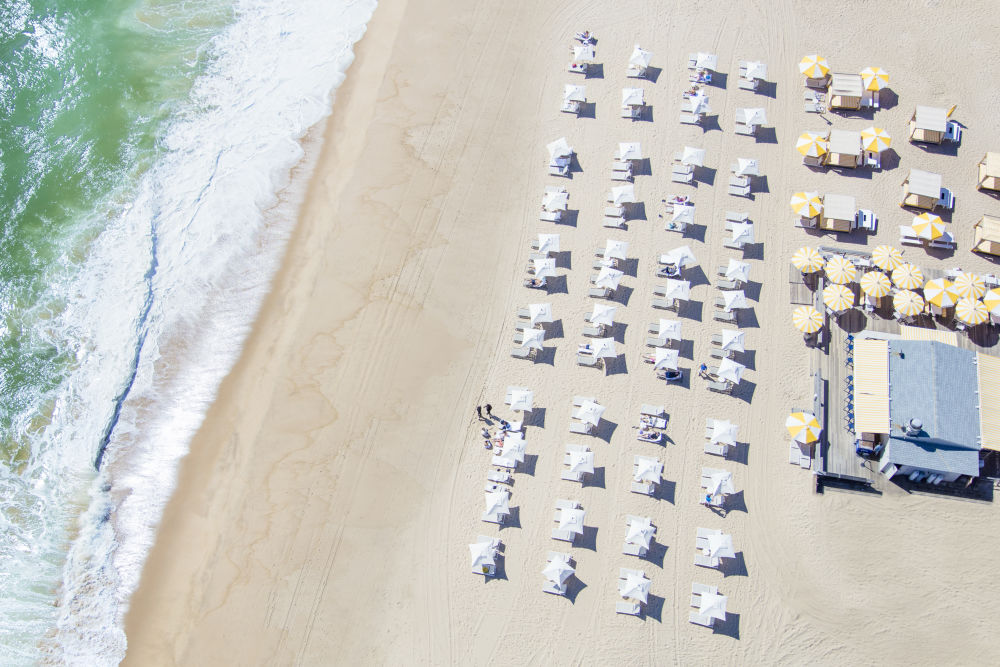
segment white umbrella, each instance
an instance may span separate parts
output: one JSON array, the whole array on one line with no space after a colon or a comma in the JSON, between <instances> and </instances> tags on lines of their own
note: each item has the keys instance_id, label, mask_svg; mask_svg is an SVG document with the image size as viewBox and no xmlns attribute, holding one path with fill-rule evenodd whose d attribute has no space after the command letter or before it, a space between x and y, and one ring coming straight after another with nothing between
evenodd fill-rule
<instances>
[{"instance_id":1,"label":"white umbrella","mask_svg":"<svg viewBox=\"0 0 1000 667\"><path fill-rule=\"evenodd\" d=\"M655 532L655 528L648 517L630 519L627 531L625 542L648 549Z\"/></svg>"},{"instance_id":2,"label":"white umbrella","mask_svg":"<svg viewBox=\"0 0 1000 667\"><path fill-rule=\"evenodd\" d=\"M578 62L589 62L594 60L596 56L595 47L584 45L573 46L574 60Z\"/></svg>"},{"instance_id":3,"label":"white umbrella","mask_svg":"<svg viewBox=\"0 0 1000 667\"><path fill-rule=\"evenodd\" d=\"M761 108L747 108L743 109L738 109L736 115L738 121L742 115L742 122L747 125L750 126L762 125L767 122L765 109Z\"/></svg>"},{"instance_id":4,"label":"white umbrella","mask_svg":"<svg viewBox=\"0 0 1000 667\"><path fill-rule=\"evenodd\" d=\"M570 458L569 471L576 472L594 474L594 452L590 451L572 451L568 453Z\"/></svg>"},{"instance_id":5,"label":"white umbrella","mask_svg":"<svg viewBox=\"0 0 1000 667\"><path fill-rule=\"evenodd\" d=\"M623 275L622 271L605 266L601 268L600 272L594 282L595 287L605 287L613 290L618 288L619 283Z\"/></svg>"},{"instance_id":6,"label":"white umbrella","mask_svg":"<svg viewBox=\"0 0 1000 667\"><path fill-rule=\"evenodd\" d=\"M641 106L645 104L644 99L644 89L640 88L624 88L622 91L622 106Z\"/></svg>"},{"instance_id":7,"label":"white umbrella","mask_svg":"<svg viewBox=\"0 0 1000 667\"><path fill-rule=\"evenodd\" d=\"M655 351L654 369L664 369L677 370L678 364L679 350L657 347Z\"/></svg>"},{"instance_id":8,"label":"white umbrella","mask_svg":"<svg viewBox=\"0 0 1000 667\"><path fill-rule=\"evenodd\" d=\"M706 150L702 148L697 148L686 146L683 149L681 156L681 163L687 165L700 167L704 166L704 161Z\"/></svg>"},{"instance_id":9,"label":"white umbrella","mask_svg":"<svg viewBox=\"0 0 1000 667\"><path fill-rule=\"evenodd\" d=\"M619 259L625 261L629 245L627 241L608 239L606 242L605 251L604 255L605 259Z\"/></svg>"},{"instance_id":10,"label":"white umbrella","mask_svg":"<svg viewBox=\"0 0 1000 667\"><path fill-rule=\"evenodd\" d=\"M559 158L567 158L572 156L574 152L573 148L570 147L565 137L563 137L546 145L552 161L553 161Z\"/></svg>"},{"instance_id":11,"label":"white umbrella","mask_svg":"<svg viewBox=\"0 0 1000 667\"><path fill-rule=\"evenodd\" d=\"M569 577L575 573L575 569L562 557L557 557L548 562L542 573L547 580L559 585L563 585Z\"/></svg>"},{"instance_id":12,"label":"white umbrella","mask_svg":"<svg viewBox=\"0 0 1000 667\"><path fill-rule=\"evenodd\" d=\"M584 401L577 409L574 417L579 420L590 424L597 427L606 407L592 401Z\"/></svg>"},{"instance_id":13,"label":"white umbrella","mask_svg":"<svg viewBox=\"0 0 1000 667\"><path fill-rule=\"evenodd\" d=\"M732 473L728 471L719 471L714 473L710 477L710 481L708 489L708 493L713 496L735 493L735 489L732 482Z\"/></svg>"},{"instance_id":14,"label":"white umbrella","mask_svg":"<svg viewBox=\"0 0 1000 667\"><path fill-rule=\"evenodd\" d=\"M486 492L485 496L486 510L486 514L510 514L509 501L509 496L507 490L500 490L502 491Z\"/></svg>"},{"instance_id":15,"label":"white umbrella","mask_svg":"<svg viewBox=\"0 0 1000 667\"><path fill-rule=\"evenodd\" d=\"M475 569L486 567L495 566L494 553L494 546L489 542L483 541L469 544L471 559L471 566Z\"/></svg>"},{"instance_id":16,"label":"white umbrella","mask_svg":"<svg viewBox=\"0 0 1000 667\"><path fill-rule=\"evenodd\" d=\"M564 211L568 209L568 203L569 193L562 188L550 186L546 188L543 195L542 206L546 211Z\"/></svg>"},{"instance_id":17,"label":"white umbrella","mask_svg":"<svg viewBox=\"0 0 1000 667\"><path fill-rule=\"evenodd\" d=\"M645 604L647 601L651 580L630 573L620 585L619 589L620 595L624 598L628 598L637 600Z\"/></svg>"},{"instance_id":18,"label":"white umbrella","mask_svg":"<svg viewBox=\"0 0 1000 667\"><path fill-rule=\"evenodd\" d=\"M739 176L759 176L759 164L756 159L746 158L737 158L737 168L735 174Z\"/></svg>"},{"instance_id":19,"label":"white umbrella","mask_svg":"<svg viewBox=\"0 0 1000 667\"><path fill-rule=\"evenodd\" d=\"M539 279L550 277L554 277L556 274L556 260L552 257L534 261L534 276Z\"/></svg>"},{"instance_id":20,"label":"white umbrella","mask_svg":"<svg viewBox=\"0 0 1000 667\"><path fill-rule=\"evenodd\" d=\"M712 70L716 70L717 64L717 55L713 54L699 52L696 54L695 61L695 66L698 68Z\"/></svg>"},{"instance_id":21,"label":"white umbrella","mask_svg":"<svg viewBox=\"0 0 1000 667\"><path fill-rule=\"evenodd\" d=\"M710 442L713 444L720 443L730 445L735 445L737 436L739 429L738 425L727 420L713 420L713 427Z\"/></svg>"},{"instance_id":22,"label":"white umbrella","mask_svg":"<svg viewBox=\"0 0 1000 667\"><path fill-rule=\"evenodd\" d=\"M699 614L725 621L726 617L726 609L727 597L714 593L707 592L701 594L701 603L699 609Z\"/></svg>"},{"instance_id":23,"label":"white umbrella","mask_svg":"<svg viewBox=\"0 0 1000 667\"><path fill-rule=\"evenodd\" d=\"M637 469L633 479L637 482L646 482L659 483L661 480L663 465L657 459L645 457L641 457L638 462Z\"/></svg>"},{"instance_id":24,"label":"white umbrella","mask_svg":"<svg viewBox=\"0 0 1000 667\"><path fill-rule=\"evenodd\" d=\"M613 318L618 306L595 303L593 309L590 319L590 324L597 325L613 326Z\"/></svg>"},{"instance_id":25,"label":"white umbrella","mask_svg":"<svg viewBox=\"0 0 1000 667\"><path fill-rule=\"evenodd\" d=\"M711 533L707 537L707 547L703 550L705 554L710 557L722 557L735 558L735 552L733 546L732 538L731 534Z\"/></svg>"},{"instance_id":26,"label":"white umbrella","mask_svg":"<svg viewBox=\"0 0 1000 667\"><path fill-rule=\"evenodd\" d=\"M595 358L613 358L617 356L615 346L615 342L613 338L602 338L594 340L592 345L593 353L592 353Z\"/></svg>"},{"instance_id":27,"label":"white umbrella","mask_svg":"<svg viewBox=\"0 0 1000 667\"><path fill-rule=\"evenodd\" d=\"M674 222L679 222L689 224L693 224L695 207L692 205L683 205L675 204L673 207L671 220Z\"/></svg>"},{"instance_id":28,"label":"white umbrella","mask_svg":"<svg viewBox=\"0 0 1000 667\"><path fill-rule=\"evenodd\" d=\"M512 410L523 411L532 411L533 405L533 391L519 388L511 388L510 391L511 396L510 407Z\"/></svg>"},{"instance_id":29,"label":"white umbrella","mask_svg":"<svg viewBox=\"0 0 1000 667\"><path fill-rule=\"evenodd\" d=\"M682 324L680 320L675 320L663 318L660 318L659 323L658 333L660 337L681 341L681 336Z\"/></svg>"},{"instance_id":30,"label":"white umbrella","mask_svg":"<svg viewBox=\"0 0 1000 667\"><path fill-rule=\"evenodd\" d=\"M737 384L741 381L742 374L746 367L728 358L723 358L720 363L717 375L719 379Z\"/></svg>"},{"instance_id":31,"label":"white umbrella","mask_svg":"<svg viewBox=\"0 0 1000 667\"><path fill-rule=\"evenodd\" d=\"M538 328L528 328L523 331L522 348L528 348L543 349L543 345L545 330Z\"/></svg>"},{"instance_id":32,"label":"white umbrella","mask_svg":"<svg viewBox=\"0 0 1000 667\"><path fill-rule=\"evenodd\" d=\"M723 291L723 297L726 311L730 313L733 309L740 308L748 308L749 305L742 290Z\"/></svg>"},{"instance_id":33,"label":"white umbrella","mask_svg":"<svg viewBox=\"0 0 1000 667\"><path fill-rule=\"evenodd\" d=\"M689 246L685 245L674 249L660 256L660 264L671 264L675 265L679 268L690 265L695 265L697 261Z\"/></svg>"},{"instance_id":34,"label":"white umbrella","mask_svg":"<svg viewBox=\"0 0 1000 667\"><path fill-rule=\"evenodd\" d=\"M583 525L585 517L584 510L577 508L572 509L568 508L564 508L561 512L559 523L559 529L564 530L569 530L570 532L583 535L584 530Z\"/></svg>"},{"instance_id":35,"label":"white umbrella","mask_svg":"<svg viewBox=\"0 0 1000 667\"><path fill-rule=\"evenodd\" d=\"M690 281L674 279L667 279L663 298L674 299L688 300L690 296Z\"/></svg>"},{"instance_id":36,"label":"white umbrella","mask_svg":"<svg viewBox=\"0 0 1000 667\"><path fill-rule=\"evenodd\" d=\"M523 434L507 432L503 438L502 455L505 458L513 458L522 463L525 461L526 445Z\"/></svg>"},{"instance_id":37,"label":"white umbrella","mask_svg":"<svg viewBox=\"0 0 1000 667\"><path fill-rule=\"evenodd\" d=\"M642 159L641 147L639 142L621 142L619 145L619 159L624 160L638 160Z\"/></svg>"},{"instance_id":38,"label":"white umbrella","mask_svg":"<svg viewBox=\"0 0 1000 667\"><path fill-rule=\"evenodd\" d=\"M700 92L685 99L685 104L689 112L697 115L706 114L711 112L708 96Z\"/></svg>"},{"instance_id":39,"label":"white umbrella","mask_svg":"<svg viewBox=\"0 0 1000 667\"><path fill-rule=\"evenodd\" d=\"M741 262L730 257L729 263L726 269L725 276L728 280L743 282L748 282L750 266L747 262Z\"/></svg>"},{"instance_id":40,"label":"white umbrella","mask_svg":"<svg viewBox=\"0 0 1000 667\"><path fill-rule=\"evenodd\" d=\"M586 102L586 90L584 85L574 84L564 84L564 101L569 102L573 101L580 102Z\"/></svg>"},{"instance_id":41,"label":"white umbrella","mask_svg":"<svg viewBox=\"0 0 1000 667\"><path fill-rule=\"evenodd\" d=\"M746 71L746 79L759 79L764 80L767 76L767 68L765 63L754 61L747 62Z\"/></svg>"},{"instance_id":42,"label":"white umbrella","mask_svg":"<svg viewBox=\"0 0 1000 667\"><path fill-rule=\"evenodd\" d=\"M636 203L636 197L633 183L611 187L611 202L616 205L620 205L626 203Z\"/></svg>"},{"instance_id":43,"label":"white umbrella","mask_svg":"<svg viewBox=\"0 0 1000 667\"><path fill-rule=\"evenodd\" d=\"M744 344L745 332L741 330L724 329L721 333L722 342L721 349L725 351L741 352L745 351Z\"/></svg>"},{"instance_id":44,"label":"white umbrella","mask_svg":"<svg viewBox=\"0 0 1000 667\"><path fill-rule=\"evenodd\" d=\"M733 223L732 230L732 242L741 245L754 243L754 225L751 223Z\"/></svg>"},{"instance_id":45,"label":"white umbrella","mask_svg":"<svg viewBox=\"0 0 1000 667\"><path fill-rule=\"evenodd\" d=\"M550 303L537 303L528 305L528 309L530 322L533 327L540 323L549 323L553 322L553 317L552 308Z\"/></svg>"},{"instance_id":46,"label":"white umbrella","mask_svg":"<svg viewBox=\"0 0 1000 667\"><path fill-rule=\"evenodd\" d=\"M652 52L642 49L639 45L635 45L634 49L629 59L629 64L641 68L645 68L649 66L652 56Z\"/></svg>"},{"instance_id":47,"label":"white umbrella","mask_svg":"<svg viewBox=\"0 0 1000 667\"><path fill-rule=\"evenodd\" d=\"M538 233L538 253L556 253L560 252L560 239L559 234L546 234Z\"/></svg>"}]
</instances>

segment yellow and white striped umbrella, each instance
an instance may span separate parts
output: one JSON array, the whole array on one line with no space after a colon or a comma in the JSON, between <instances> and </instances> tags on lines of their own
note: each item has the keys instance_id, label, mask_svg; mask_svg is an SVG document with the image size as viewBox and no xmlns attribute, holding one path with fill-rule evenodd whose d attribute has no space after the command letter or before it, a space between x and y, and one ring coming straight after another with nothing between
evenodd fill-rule
<instances>
[{"instance_id":1,"label":"yellow and white striped umbrella","mask_svg":"<svg viewBox=\"0 0 1000 667\"><path fill-rule=\"evenodd\" d=\"M801 73L810 78L820 78L826 76L830 70L826 59L818 55L812 54L804 57L799 64L799 68Z\"/></svg>"},{"instance_id":2,"label":"yellow and white striped umbrella","mask_svg":"<svg viewBox=\"0 0 1000 667\"><path fill-rule=\"evenodd\" d=\"M879 245L873 249L871 258L874 264L878 267L886 271L892 271L903 264L902 253L899 249L889 245Z\"/></svg>"},{"instance_id":3,"label":"yellow and white striped umbrella","mask_svg":"<svg viewBox=\"0 0 1000 667\"><path fill-rule=\"evenodd\" d=\"M798 192L792 195L789 203L794 212L802 217L810 218L816 216L822 211L823 205L817 192Z\"/></svg>"},{"instance_id":4,"label":"yellow and white striped umbrella","mask_svg":"<svg viewBox=\"0 0 1000 667\"><path fill-rule=\"evenodd\" d=\"M952 282L944 278L938 278L927 281L924 286L924 297L927 302L940 308L947 308L955 305L960 298L958 294L954 289Z\"/></svg>"},{"instance_id":5,"label":"yellow and white striped umbrella","mask_svg":"<svg viewBox=\"0 0 1000 667\"><path fill-rule=\"evenodd\" d=\"M976 299L966 298L960 298L956 304L956 317L967 324L974 325L983 324L989 317L989 311L983 302Z\"/></svg>"},{"instance_id":6,"label":"yellow and white striped umbrella","mask_svg":"<svg viewBox=\"0 0 1000 667\"><path fill-rule=\"evenodd\" d=\"M891 284L887 275L879 271L869 271L862 275L860 282L860 286L863 292L870 296L878 298L883 297L889 294L891 290Z\"/></svg>"},{"instance_id":7,"label":"yellow and white striped umbrella","mask_svg":"<svg viewBox=\"0 0 1000 667\"><path fill-rule=\"evenodd\" d=\"M829 148L827 139L822 135L810 132L805 132L797 138L796 148L801 155L809 157L819 157L827 153Z\"/></svg>"},{"instance_id":8,"label":"yellow and white striped umbrella","mask_svg":"<svg viewBox=\"0 0 1000 667\"><path fill-rule=\"evenodd\" d=\"M823 315L811 305L803 305L796 308L793 312L793 323L797 329L806 333L814 333L823 327L824 321Z\"/></svg>"},{"instance_id":9,"label":"yellow and white striped umbrella","mask_svg":"<svg viewBox=\"0 0 1000 667\"><path fill-rule=\"evenodd\" d=\"M919 314L924 309L924 301L922 297L915 292L908 290L901 290L896 293L893 298L893 306L896 311L905 316L913 316Z\"/></svg>"},{"instance_id":10,"label":"yellow and white striped umbrella","mask_svg":"<svg viewBox=\"0 0 1000 667\"><path fill-rule=\"evenodd\" d=\"M895 285L905 290L919 289L923 285L924 279L922 271L916 266L909 263L901 265L892 271L892 279Z\"/></svg>"},{"instance_id":11,"label":"yellow and white striped umbrella","mask_svg":"<svg viewBox=\"0 0 1000 667\"><path fill-rule=\"evenodd\" d=\"M986 294L986 287L984 279L976 274L968 272L961 272L955 278L953 282L953 288L961 297L965 297L973 299L978 299L982 297Z\"/></svg>"},{"instance_id":12,"label":"yellow and white striped umbrella","mask_svg":"<svg viewBox=\"0 0 1000 667\"><path fill-rule=\"evenodd\" d=\"M984 304L991 313L1000 316L1000 288L994 288L985 293L983 298Z\"/></svg>"},{"instance_id":13,"label":"yellow and white striped umbrella","mask_svg":"<svg viewBox=\"0 0 1000 667\"><path fill-rule=\"evenodd\" d=\"M926 212L913 217L912 228L915 234L920 238L930 240L934 240L943 236L945 232L945 224L939 216Z\"/></svg>"},{"instance_id":14,"label":"yellow and white striped umbrella","mask_svg":"<svg viewBox=\"0 0 1000 667\"><path fill-rule=\"evenodd\" d=\"M889 79L889 74L879 67L868 67L860 72L864 86L867 90L874 91L878 91L887 86Z\"/></svg>"},{"instance_id":15,"label":"yellow and white striped umbrella","mask_svg":"<svg viewBox=\"0 0 1000 667\"><path fill-rule=\"evenodd\" d=\"M804 273L813 273L821 270L825 266L825 261L821 254L814 248L806 246L801 248L794 253L791 260L793 265L798 269Z\"/></svg>"},{"instance_id":16,"label":"yellow and white striped umbrella","mask_svg":"<svg viewBox=\"0 0 1000 667\"><path fill-rule=\"evenodd\" d=\"M861 131L862 145L864 150L879 153L889 148L891 141L891 136L883 129L872 126Z\"/></svg>"},{"instance_id":17,"label":"yellow and white striped umbrella","mask_svg":"<svg viewBox=\"0 0 1000 667\"><path fill-rule=\"evenodd\" d=\"M845 285L837 284L833 284L824 288L823 295L824 304L829 308L835 312L840 312L853 307L855 303L855 296L852 290Z\"/></svg>"},{"instance_id":18,"label":"yellow and white striped umbrella","mask_svg":"<svg viewBox=\"0 0 1000 667\"><path fill-rule=\"evenodd\" d=\"M802 412L791 413L786 420L785 425L791 437L797 441L807 444L817 441L821 432L822 428L814 414Z\"/></svg>"},{"instance_id":19,"label":"yellow and white striped umbrella","mask_svg":"<svg viewBox=\"0 0 1000 667\"><path fill-rule=\"evenodd\" d=\"M836 284L841 285L854 281L857 275L857 270L854 264L844 256L836 255L826 262L825 271L827 276L831 282Z\"/></svg>"}]
</instances>

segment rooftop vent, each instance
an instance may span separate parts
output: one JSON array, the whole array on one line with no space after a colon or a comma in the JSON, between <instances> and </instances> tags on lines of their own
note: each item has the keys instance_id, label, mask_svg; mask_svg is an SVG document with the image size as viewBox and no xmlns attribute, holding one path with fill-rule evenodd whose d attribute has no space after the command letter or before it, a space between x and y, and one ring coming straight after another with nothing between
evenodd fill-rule
<instances>
[{"instance_id":1,"label":"rooftop vent","mask_svg":"<svg viewBox=\"0 0 1000 667\"><path fill-rule=\"evenodd\" d=\"M922 421L917 418L911 418L906 425L906 434L912 436L916 436L920 434L922 430Z\"/></svg>"}]
</instances>

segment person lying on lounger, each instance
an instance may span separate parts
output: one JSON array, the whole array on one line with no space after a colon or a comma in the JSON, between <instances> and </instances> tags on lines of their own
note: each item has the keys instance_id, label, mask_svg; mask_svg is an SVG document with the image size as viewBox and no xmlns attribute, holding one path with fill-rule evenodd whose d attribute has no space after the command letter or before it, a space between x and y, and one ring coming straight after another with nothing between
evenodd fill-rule
<instances>
[{"instance_id":1,"label":"person lying on lounger","mask_svg":"<svg viewBox=\"0 0 1000 667\"><path fill-rule=\"evenodd\" d=\"M541 288L545 287L546 283L546 278L539 279L535 278L530 278L524 281L525 287L534 288Z\"/></svg>"}]
</instances>

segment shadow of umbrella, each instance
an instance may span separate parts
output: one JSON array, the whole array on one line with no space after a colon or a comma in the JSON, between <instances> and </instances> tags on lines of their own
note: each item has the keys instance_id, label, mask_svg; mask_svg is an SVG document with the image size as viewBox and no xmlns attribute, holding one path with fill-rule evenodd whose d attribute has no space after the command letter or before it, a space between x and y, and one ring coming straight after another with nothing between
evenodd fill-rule
<instances>
[{"instance_id":1,"label":"shadow of umbrella","mask_svg":"<svg viewBox=\"0 0 1000 667\"><path fill-rule=\"evenodd\" d=\"M867 325L867 316L860 310L856 308L850 308L837 317L837 323L840 328L848 333L856 333L865 329Z\"/></svg>"}]
</instances>

